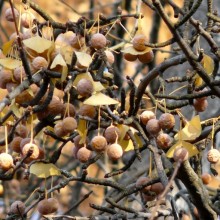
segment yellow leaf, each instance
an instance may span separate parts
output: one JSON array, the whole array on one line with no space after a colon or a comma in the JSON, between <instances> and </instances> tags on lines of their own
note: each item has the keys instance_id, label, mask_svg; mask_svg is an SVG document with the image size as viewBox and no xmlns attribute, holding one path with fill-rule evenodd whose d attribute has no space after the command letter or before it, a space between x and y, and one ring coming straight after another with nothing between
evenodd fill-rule
<instances>
[{"instance_id":1,"label":"yellow leaf","mask_svg":"<svg viewBox=\"0 0 220 220\"><path fill-rule=\"evenodd\" d=\"M123 140L128 130L130 129L129 126L121 124L118 124L117 127L120 131L120 134L119 141Z\"/></svg>"},{"instance_id":2,"label":"yellow leaf","mask_svg":"<svg viewBox=\"0 0 220 220\"><path fill-rule=\"evenodd\" d=\"M52 63L50 67L50 69L52 69L56 67L58 65L63 66L67 66L65 60L64 60L62 55L60 53L58 54L57 54Z\"/></svg>"},{"instance_id":3,"label":"yellow leaf","mask_svg":"<svg viewBox=\"0 0 220 220\"><path fill-rule=\"evenodd\" d=\"M38 53L42 53L47 50L52 46L53 46L52 42L44 38L42 38L39 36L34 36L36 37L32 37L25 40L23 40L24 45L29 48L33 50Z\"/></svg>"},{"instance_id":4,"label":"yellow leaf","mask_svg":"<svg viewBox=\"0 0 220 220\"><path fill-rule=\"evenodd\" d=\"M131 139L127 140L122 139L122 140L119 141L119 144L122 146L123 150L127 152L128 151L134 150L134 146L132 141ZM140 138L137 134L136 132L134 135L136 141L138 145L138 148L142 147L142 142Z\"/></svg>"},{"instance_id":5,"label":"yellow leaf","mask_svg":"<svg viewBox=\"0 0 220 220\"><path fill-rule=\"evenodd\" d=\"M85 142L84 138L86 137L83 137L87 135L87 121L82 119L79 119L78 126L77 125L77 130L82 139L81 138L80 143L82 141L82 143L86 143ZM83 141L81 140L83 139Z\"/></svg>"},{"instance_id":6,"label":"yellow leaf","mask_svg":"<svg viewBox=\"0 0 220 220\"><path fill-rule=\"evenodd\" d=\"M38 162L31 165L30 169L30 173L34 174L35 175L39 178L46 178L50 176L57 176L61 175L61 174L60 170L53 164L51 163L45 164L47 163Z\"/></svg>"},{"instance_id":7,"label":"yellow leaf","mask_svg":"<svg viewBox=\"0 0 220 220\"><path fill-rule=\"evenodd\" d=\"M214 63L213 59L209 56L205 54L204 54L203 58L201 62L202 65L208 74L211 75L213 73L214 69Z\"/></svg>"},{"instance_id":8,"label":"yellow leaf","mask_svg":"<svg viewBox=\"0 0 220 220\"><path fill-rule=\"evenodd\" d=\"M67 66L63 66L62 71L61 82L64 82L65 81L68 74L68 67Z\"/></svg>"},{"instance_id":9,"label":"yellow leaf","mask_svg":"<svg viewBox=\"0 0 220 220\"><path fill-rule=\"evenodd\" d=\"M22 62L19 60L18 60L11 58L7 57L9 58L6 58L0 59L0 65L1 65L6 68L12 70L22 65Z\"/></svg>"},{"instance_id":10,"label":"yellow leaf","mask_svg":"<svg viewBox=\"0 0 220 220\"><path fill-rule=\"evenodd\" d=\"M188 153L189 153L189 157L195 156L195 155L199 153L199 152L195 146L190 143L183 141L179 141L171 147L167 152L166 155L168 158L172 158L175 150L178 148L183 147L186 149L187 149Z\"/></svg>"},{"instance_id":11,"label":"yellow leaf","mask_svg":"<svg viewBox=\"0 0 220 220\"><path fill-rule=\"evenodd\" d=\"M146 47L146 49L142 51L139 51L135 49L134 48L133 46L129 46L129 47L124 48L126 49L121 50L121 52L130 54L135 55L141 55L146 53L152 50L150 47Z\"/></svg>"},{"instance_id":12,"label":"yellow leaf","mask_svg":"<svg viewBox=\"0 0 220 220\"><path fill-rule=\"evenodd\" d=\"M61 53L63 56L66 62L66 63L70 65L72 60L72 56L74 51L73 47L72 47L68 45L60 48Z\"/></svg>"},{"instance_id":13,"label":"yellow leaf","mask_svg":"<svg viewBox=\"0 0 220 220\"><path fill-rule=\"evenodd\" d=\"M198 114L197 116L193 117L191 121L187 122L186 126L180 131L176 134L174 138L177 140L193 140L200 136L202 130L201 125L200 118Z\"/></svg>"},{"instance_id":14,"label":"yellow leaf","mask_svg":"<svg viewBox=\"0 0 220 220\"><path fill-rule=\"evenodd\" d=\"M94 94L93 95L84 101L84 104L95 106L106 105L118 104L119 102L115 100L100 92Z\"/></svg>"},{"instance_id":15,"label":"yellow leaf","mask_svg":"<svg viewBox=\"0 0 220 220\"><path fill-rule=\"evenodd\" d=\"M213 73L214 67L214 63L213 59L209 56L205 54L204 53L201 63L203 67L209 76L210 75ZM202 85L205 82L202 79L199 75L200 74L196 74L195 77L195 86L197 86L197 87Z\"/></svg>"},{"instance_id":16,"label":"yellow leaf","mask_svg":"<svg viewBox=\"0 0 220 220\"><path fill-rule=\"evenodd\" d=\"M132 150L134 150L134 146L132 141L130 139L128 140L124 140L124 139L119 142L119 143L121 146L124 152L125 150L126 152Z\"/></svg>"},{"instance_id":17,"label":"yellow leaf","mask_svg":"<svg viewBox=\"0 0 220 220\"><path fill-rule=\"evenodd\" d=\"M14 114L17 118L21 118L22 114L19 107L18 106L15 102L14 103L10 105L10 109L12 110Z\"/></svg>"},{"instance_id":18,"label":"yellow leaf","mask_svg":"<svg viewBox=\"0 0 220 220\"><path fill-rule=\"evenodd\" d=\"M88 54L84 52L76 52L75 50L75 52L77 59L77 60L81 66L86 67L87 67L91 64L92 60L92 57Z\"/></svg>"},{"instance_id":19,"label":"yellow leaf","mask_svg":"<svg viewBox=\"0 0 220 220\"><path fill-rule=\"evenodd\" d=\"M103 85L98 81L99 82L93 81L92 80L94 90L95 92L99 92L105 89Z\"/></svg>"},{"instance_id":20,"label":"yellow leaf","mask_svg":"<svg viewBox=\"0 0 220 220\"><path fill-rule=\"evenodd\" d=\"M2 49L3 54L6 55L8 54L12 47L12 45L14 41L15 40L11 40L3 44Z\"/></svg>"}]
</instances>

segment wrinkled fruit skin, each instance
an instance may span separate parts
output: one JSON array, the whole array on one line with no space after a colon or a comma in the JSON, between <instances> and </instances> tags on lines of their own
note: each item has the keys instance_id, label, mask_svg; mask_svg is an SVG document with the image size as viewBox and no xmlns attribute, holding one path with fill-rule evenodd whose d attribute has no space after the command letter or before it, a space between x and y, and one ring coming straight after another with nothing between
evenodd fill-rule
<instances>
[{"instance_id":1,"label":"wrinkled fruit skin","mask_svg":"<svg viewBox=\"0 0 220 220\"><path fill-rule=\"evenodd\" d=\"M158 120L156 119L150 119L146 125L146 129L148 133L154 136L158 135L161 130L161 128Z\"/></svg>"},{"instance_id":2,"label":"wrinkled fruit skin","mask_svg":"<svg viewBox=\"0 0 220 220\"><path fill-rule=\"evenodd\" d=\"M21 201L16 201L11 204L9 213L12 214L20 215L21 214L23 215L25 212L25 208L26 208L25 204Z\"/></svg>"},{"instance_id":3,"label":"wrinkled fruit skin","mask_svg":"<svg viewBox=\"0 0 220 220\"><path fill-rule=\"evenodd\" d=\"M145 35L141 34L140 35L136 35L133 40L132 43L134 48L139 51L142 51L146 49L145 43L147 42L147 39Z\"/></svg>"},{"instance_id":4,"label":"wrinkled fruit skin","mask_svg":"<svg viewBox=\"0 0 220 220\"><path fill-rule=\"evenodd\" d=\"M166 150L167 149L171 146L173 140L169 135L165 133L162 133L158 135L156 139L156 142L158 146L162 149Z\"/></svg>"},{"instance_id":5,"label":"wrinkled fruit skin","mask_svg":"<svg viewBox=\"0 0 220 220\"><path fill-rule=\"evenodd\" d=\"M13 167L13 159L11 155L6 153L1 153L0 156L0 168L4 171L6 171Z\"/></svg>"},{"instance_id":6,"label":"wrinkled fruit skin","mask_svg":"<svg viewBox=\"0 0 220 220\"><path fill-rule=\"evenodd\" d=\"M92 47L96 49L101 49L105 47L107 43L107 39L106 38L103 34L97 33L93 35L92 36L90 42Z\"/></svg>"},{"instance_id":7,"label":"wrinkled fruit skin","mask_svg":"<svg viewBox=\"0 0 220 220\"><path fill-rule=\"evenodd\" d=\"M90 159L92 155L92 151L89 150L85 147L83 147L79 149L76 155L78 160L83 163L85 163Z\"/></svg>"},{"instance_id":8,"label":"wrinkled fruit skin","mask_svg":"<svg viewBox=\"0 0 220 220\"><path fill-rule=\"evenodd\" d=\"M189 155L188 151L184 148L179 148L175 149L173 157L174 161L178 162L178 161L182 162L187 160L189 156Z\"/></svg>"},{"instance_id":9,"label":"wrinkled fruit skin","mask_svg":"<svg viewBox=\"0 0 220 220\"><path fill-rule=\"evenodd\" d=\"M160 116L159 121L160 127L163 129L172 129L175 125L175 119L173 115L169 113L164 113Z\"/></svg>"},{"instance_id":10,"label":"wrinkled fruit skin","mask_svg":"<svg viewBox=\"0 0 220 220\"><path fill-rule=\"evenodd\" d=\"M111 144L111 145L107 147L107 154L109 158L113 160L117 160L121 158L123 154L123 152L122 147L118 144L114 143L116 144Z\"/></svg>"},{"instance_id":11,"label":"wrinkled fruit skin","mask_svg":"<svg viewBox=\"0 0 220 220\"><path fill-rule=\"evenodd\" d=\"M145 110L147 111L142 112L140 116L140 119L143 124L146 125L149 120L152 119L156 119L155 113L151 111Z\"/></svg>"},{"instance_id":12,"label":"wrinkled fruit skin","mask_svg":"<svg viewBox=\"0 0 220 220\"><path fill-rule=\"evenodd\" d=\"M100 151L104 151L107 145L107 141L106 141L105 137L101 136L95 136L91 141L91 145L94 150L100 152Z\"/></svg>"},{"instance_id":13,"label":"wrinkled fruit skin","mask_svg":"<svg viewBox=\"0 0 220 220\"><path fill-rule=\"evenodd\" d=\"M207 158L210 163L217 163L220 157L220 152L216 149L212 149L208 151Z\"/></svg>"}]
</instances>

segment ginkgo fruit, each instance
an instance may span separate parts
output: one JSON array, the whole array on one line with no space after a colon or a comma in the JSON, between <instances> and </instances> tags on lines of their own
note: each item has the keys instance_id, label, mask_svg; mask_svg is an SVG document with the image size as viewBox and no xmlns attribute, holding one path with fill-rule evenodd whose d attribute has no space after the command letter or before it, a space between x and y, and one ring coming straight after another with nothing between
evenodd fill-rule
<instances>
[{"instance_id":1,"label":"ginkgo fruit","mask_svg":"<svg viewBox=\"0 0 220 220\"><path fill-rule=\"evenodd\" d=\"M77 127L77 120L76 122L75 118L71 117L67 117L63 119L63 123L62 124L64 133L68 133L66 134L73 132Z\"/></svg>"},{"instance_id":2,"label":"ginkgo fruit","mask_svg":"<svg viewBox=\"0 0 220 220\"><path fill-rule=\"evenodd\" d=\"M149 120L152 119L156 119L155 113L151 111L146 110L142 112L140 116L140 120L145 126Z\"/></svg>"},{"instance_id":3,"label":"ginkgo fruit","mask_svg":"<svg viewBox=\"0 0 220 220\"><path fill-rule=\"evenodd\" d=\"M79 149L76 155L78 160L83 163L86 163L92 156L92 151L89 150L85 147L83 147Z\"/></svg>"},{"instance_id":4,"label":"ginkgo fruit","mask_svg":"<svg viewBox=\"0 0 220 220\"><path fill-rule=\"evenodd\" d=\"M212 180L212 176L208 173L203 173L205 174L202 174L201 178L204 185L208 185Z\"/></svg>"},{"instance_id":5,"label":"ginkgo fruit","mask_svg":"<svg viewBox=\"0 0 220 220\"><path fill-rule=\"evenodd\" d=\"M173 157L174 161L178 162L178 161L182 162L187 160L189 156L189 152L187 151L188 150L182 147L178 147L180 148L176 148L174 152Z\"/></svg>"},{"instance_id":6,"label":"ginkgo fruit","mask_svg":"<svg viewBox=\"0 0 220 220\"><path fill-rule=\"evenodd\" d=\"M122 145L120 145L116 143L112 144L108 146L107 147L107 154L110 159L114 161L120 159L123 155L123 150L121 146Z\"/></svg>"},{"instance_id":7,"label":"ginkgo fruit","mask_svg":"<svg viewBox=\"0 0 220 220\"><path fill-rule=\"evenodd\" d=\"M154 55L153 51L148 51L150 52L147 52L143 54L139 54L138 56L138 60L143 63L146 64L147 64L153 61L154 57Z\"/></svg>"},{"instance_id":8,"label":"ginkgo fruit","mask_svg":"<svg viewBox=\"0 0 220 220\"><path fill-rule=\"evenodd\" d=\"M70 103L64 103L63 106L63 110L61 114L63 116L64 116L66 112L68 116L73 117L76 115L76 110L74 106L75 105L73 105Z\"/></svg>"},{"instance_id":9,"label":"ginkgo fruit","mask_svg":"<svg viewBox=\"0 0 220 220\"><path fill-rule=\"evenodd\" d=\"M106 38L103 34L99 33L95 33L97 34L93 34L90 41L91 46L96 49L101 49L105 47L107 43L107 39Z\"/></svg>"},{"instance_id":10,"label":"ginkgo fruit","mask_svg":"<svg viewBox=\"0 0 220 220\"><path fill-rule=\"evenodd\" d=\"M196 99L193 101L193 105L196 111L199 112L203 112L207 109L208 105L208 101L205 99Z\"/></svg>"},{"instance_id":11,"label":"ginkgo fruit","mask_svg":"<svg viewBox=\"0 0 220 220\"><path fill-rule=\"evenodd\" d=\"M91 95L92 94L94 90L92 82L90 80L86 79L85 80L84 78L80 80L77 84L76 88L79 95L83 97L87 97Z\"/></svg>"},{"instance_id":12,"label":"ginkgo fruit","mask_svg":"<svg viewBox=\"0 0 220 220\"><path fill-rule=\"evenodd\" d=\"M13 159L11 155L7 153L1 153L0 156L0 169L3 169L1 170L6 171L13 167Z\"/></svg>"},{"instance_id":13,"label":"ginkgo fruit","mask_svg":"<svg viewBox=\"0 0 220 220\"><path fill-rule=\"evenodd\" d=\"M21 153L21 151L20 144L23 138L19 136L16 137L15 136L10 144L10 147L13 151L17 153Z\"/></svg>"},{"instance_id":14,"label":"ginkgo fruit","mask_svg":"<svg viewBox=\"0 0 220 220\"><path fill-rule=\"evenodd\" d=\"M53 198L49 198L48 201L48 202L51 206L51 213L56 212L58 210L59 204L57 200L58 199Z\"/></svg>"},{"instance_id":15,"label":"ginkgo fruit","mask_svg":"<svg viewBox=\"0 0 220 220\"><path fill-rule=\"evenodd\" d=\"M209 149L207 156L207 160L211 163L217 163L219 160L220 156L220 152L216 149L211 149L210 151Z\"/></svg>"},{"instance_id":16,"label":"ginkgo fruit","mask_svg":"<svg viewBox=\"0 0 220 220\"><path fill-rule=\"evenodd\" d=\"M119 138L121 133L119 129L115 126L109 126L109 128L108 126L104 132L104 136L106 139L108 143L115 143L117 138Z\"/></svg>"},{"instance_id":17,"label":"ginkgo fruit","mask_svg":"<svg viewBox=\"0 0 220 220\"><path fill-rule=\"evenodd\" d=\"M12 71L4 68L3 67L0 71L0 80L1 78L0 83L0 88L5 89L6 89L7 82L8 83L12 82Z\"/></svg>"},{"instance_id":18,"label":"ginkgo fruit","mask_svg":"<svg viewBox=\"0 0 220 220\"><path fill-rule=\"evenodd\" d=\"M148 183L151 179L148 177L146 177L142 176L138 178L135 184L137 188L138 187L139 187L143 185ZM149 191L150 191L151 187L151 185L147 186L142 189L141 188L141 192L145 193Z\"/></svg>"},{"instance_id":19,"label":"ginkgo fruit","mask_svg":"<svg viewBox=\"0 0 220 220\"><path fill-rule=\"evenodd\" d=\"M14 80L15 80L20 83L24 78L26 76L25 71L23 66L21 66L16 68L15 67L13 74L13 76Z\"/></svg>"},{"instance_id":20,"label":"ginkgo fruit","mask_svg":"<svg viewBox=\"0 0 220 220\"><path fill-rule=\"evenodd\" d=\"M90 105L83 104L79 109L78 114L78 115L85 116L92 118L93 118L95 117L97 112L95 107Z\"/></svg>"},{"instance_id":21,"label":"ginkgo fruit","mask_svg":"<svg viewBox=\"0 0 220 220\"><path fill-rule=\"evenodd\" d=\"M45 58L41 56L38 56L34 58L32 62L32 67L33 65L34 69L39 70L43 68L47 68L48 66L48 62Z\"/></svg>"},{"instance_id":22,"label":"ginkgo fruit","mask_svg":"<svg viewBox=\"0 0 220 220\"><path fill-rule=\"evenodd\" d=\"M78 148L84 147L84 146L86 143L87 146L88 142L88 138L86 138L85 143L85 144L83 143L80 143L81 139L81 136L80 135L76 135L78 136L74 137L73 142L74 140L74 145Z\"/></svg>"},{"instance_id":23,"label":"ginkgo fruit","mask_svg":"<svg viewBox=\"0 0 220 220\"><path fill-rule=\"evenodd\" d=\"M35 17L31 12L27 11L27 12L22 13L21 18L21 25L26 28L30 28L33 24L33 22L35 18Z\"/></svg>"},{"instance_id":24,"label":"ginkgo fruit","mask_svg":"<svg viewBox=\"0 0 220 220\"><path fill-rule=\"evenodd\" d=\"M85 45L85 38L83 36L79 35L75 35L70 39L68 39L69 44L74 48L79 50L79 49Z\"/></svg>"},{"instance_id":25,"label":"ginkgo fruit","mask_svg":"<svg viewBox=\"0 0 220 220\"><path fill-rule=\"evenodd\" d=\"M29 158L27 158L33 160L38 158L39 156L39 149L37 145L32 143L27 143L27 145L26 143L22 149L22 153L25 157L31 150L32 152Z\"/></svg>"},{"instance_id":26,"label":"ginkgo fruit","mask_svg":"<svg viewBox=\"0 0 220 220\"><path fill-rule=\"evenodd\" d=\"M175 125L175 118L172 114L168 113L164 113L160 116L159 121L160 127L163 129L172 129Z\"/></svg>"},{"instance_id":27,"label":"ginkgo fruit","mask_svg":"<svg viewBox=\"0 0 220 220\"><path fill-rule=\"evenodd\" d=\"M173 139L169 135L165 133L162 133L158 135L156 139L156 142L159 147L160 148L164 150L168 149L171 145L173 141Z\"/></svg>"},{"instance_id":28,"label":"ginkgo fruit","mask_svg":"<svg viewBox=\"0 0 220 220\"><path fill-rule=\"evenodd\" d=\"M130 62L132 62L136 60L137 59L137 55L135 55L128 53L124 53L124 59Z\"/></svg>"},{"instance_id":29,"label":"ginkgo fruit","mask_svg":"<svg viewBox=\"0 0 220 220\"><path fill-rule=\"evenodd\" d=\"M139 51L142 51L146 49L145 43L147 42L147 37L143 34L137 34L133 39L132 43L134 48Z\"/></svg>"},{"instance_id":30,"label":"ginkgo fruit","mask_svg":"<svg viewBox=\"0 0 220 220\"><path fill-rule=\"evenodd\" d=\"M24 203L25 202L20 201L16 201L11 204L9 213L12 214L19 215L23 215L25 212L26 207Z\"/></svg>"},{"instance_id":31,"label":"ginkgo fruit","mask_svg":"<svg viewBox=\"0 0 220 220\"><path fill-rule=\"evenodd\" d=\"M107 145L107 143L106 138L100 135L96 136L94 136L91 141L91 145L93 150L98 151L96 152L104 151Z\"/></svg>"},{"instance_id":32,"label":"ginkgo fruit","mask_svg":"<svg viewBox=\"0 0 220 220\"><path fill-rule=\"evenodd\" d=\"M14 20L13 13L11 8L7 8L5 11L5 18L7 21L14 22ZM13 8L14 13L15 17L15 19L19 17L19 13L17 9L15 8Z\"/></svg>"},{"instance_id":33,"label":"ginkgo fruit","mask_svg":"<svg viewBox=\"0 0 220 220\"><path fill-rule=\"evenodd\" d=\"M37 206L37 209L40 214L45 215L50 214L56 211L57 211L58 207L58 203L56 199L51 198L49 199L44 199L39 202Z\"/></svg>"},{"instance_id":34,"label":"ginkgo fruit","mask_svg":"<svg viewBox=\"0 0 220 220\"><path fill-rule=\"evenodd\" d=\"M112 65L114 63L115 59L115 58L112 52L108 50L106 50L105 52L107 59L108 62L110 62L108 63Z\"/></svg>"},{"instance_id":35,"label":"ginkgo fruit","mask_svg":"<svg viewBox=\"0 0 220 220\"><path fill-rule=\"evenodd\" d=\"M56 136L61 137L65 136L67 134L64 130L63 121L59 121L54 127L54 134L55 132Z\"/></svg>"},{"instance_id":36,"label":"ginkgo fruit","mask_svg":"<svg viewBox=\"0 0 220 220\"><path fill-rule=\"evenodd\" d=\"M19 136L23 138L26 138L28 134L28 130L27 127L21 124L20 124L16 127L15 132L15 133L18 137Z\"/></svg>"},{"instance_id":37,"label":"ginkgo fruit","mask_svg":"<svg viewBox=\"0 0 220 220\"><path fill-rule=\"evenodd\" d=\"M147 123L146 125L146 129L148 133L154 136L157 136L161 130L161 128L158 120L156 119L150 119Z\"/></svg>"}]
</instances>

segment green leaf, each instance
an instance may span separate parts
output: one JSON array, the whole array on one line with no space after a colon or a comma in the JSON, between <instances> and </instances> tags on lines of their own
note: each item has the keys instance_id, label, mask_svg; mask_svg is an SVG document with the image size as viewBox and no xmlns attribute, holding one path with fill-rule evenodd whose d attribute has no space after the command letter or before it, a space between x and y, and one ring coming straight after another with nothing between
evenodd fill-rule
<instances>
[{"instance_id":1,"label":"green leaf","mask_svg":"<svg viewBox=\"0 0 220 220\"><path fill-rule=\"evenodd\" d=\"M48 163L48 164L40 162L37 162L32 165L31 165L30 169L30 173L34 174L35 175L39 178L46 178L50 176L57 176L61 175L61 173L59 169L53 164L52 163Z\"/></svg>"}]
</instances>

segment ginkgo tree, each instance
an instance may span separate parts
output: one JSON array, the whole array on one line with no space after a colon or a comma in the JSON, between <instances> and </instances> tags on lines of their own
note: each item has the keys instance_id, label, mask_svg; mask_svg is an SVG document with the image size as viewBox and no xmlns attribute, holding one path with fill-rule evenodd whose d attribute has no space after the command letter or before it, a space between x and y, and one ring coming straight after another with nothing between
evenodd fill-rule
<instances>
[{"instance_id":1,"label":"ginkgo tree","mask_svg":"<svg viewBox=\"0 0 220 220\"><path fill-rule=\"evenodd\" d=\"M208 4L186 0L181 7L171 0L165 2L160 0L112 1L111 15L96 14L91 0L89 17L80 15L78 19L62 23L52 18L43 7L30 0L11 1L4 2L7 8L3 14L5 21L13 25L15 32L8 40L1 45L0 62L0 124L1 128L0 179L0 193L4 207L0 218L5 219L150 219L217 219L220 214L219 183L217 178L219 170L220 155L217 137L220 127L219 105L215 105L216 114L210 113L214 105L210 105L213 98L218 104L220 96L219 68L220 52L218 40L220 29L218 12L212 10L218 2L207 0ZM158 42L159 28L154 29L162 20L172 37L163 42ZM145 32L147 14L143 7L153 11L153 21L161 21L153 24L150 39ZM193 17L201 4L203 4L206 11L204 24ZM68 188L72 195L64 208L61 201L63 190ZM157 60L159 52L169 54L162 62ZM87 206L91 208L89 214L85 212L87 200ZM171 16L167 11L167 5L172 10ZM182 206L179 202L180 198L184 200ZM9 192L16 187L16 193ZM217 181L218 186L212 184Z\"/></svg>"}]
</instances>

